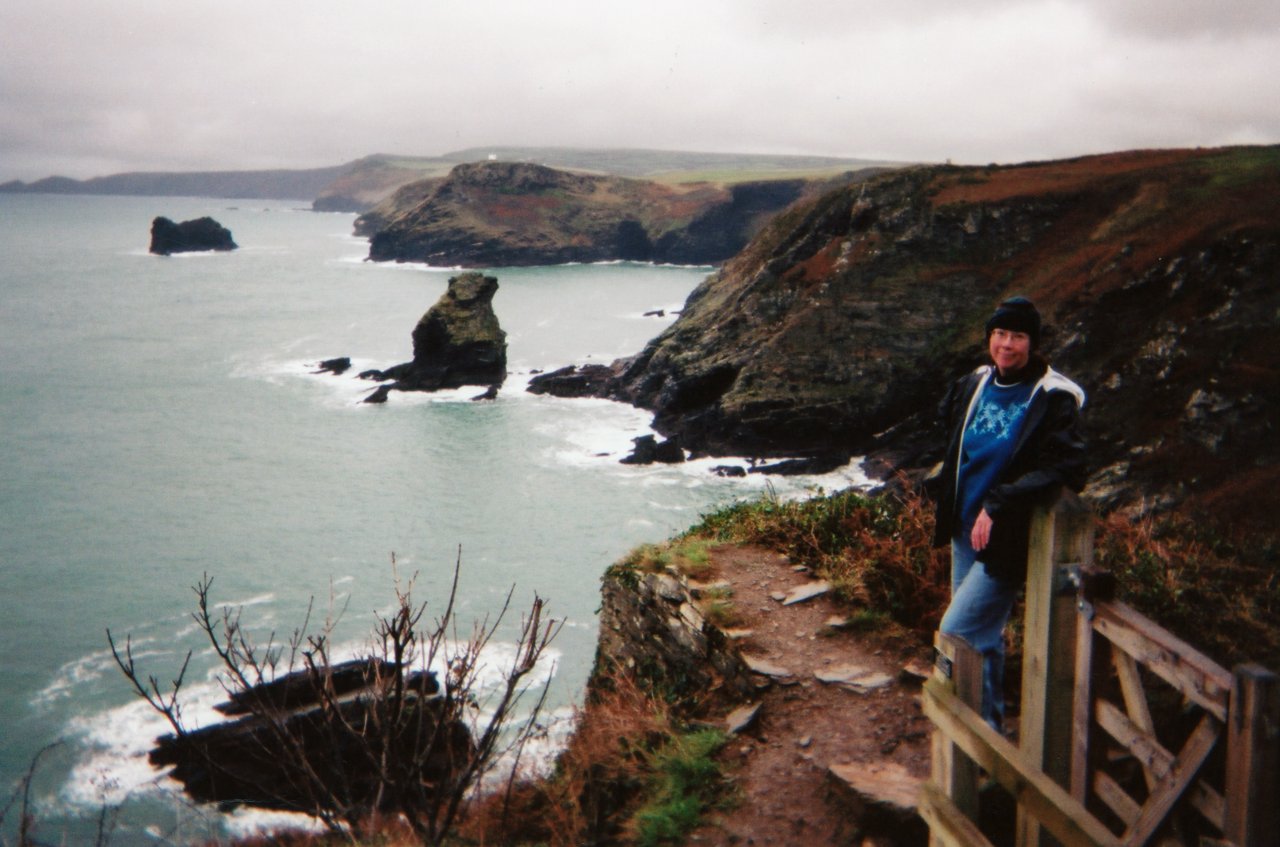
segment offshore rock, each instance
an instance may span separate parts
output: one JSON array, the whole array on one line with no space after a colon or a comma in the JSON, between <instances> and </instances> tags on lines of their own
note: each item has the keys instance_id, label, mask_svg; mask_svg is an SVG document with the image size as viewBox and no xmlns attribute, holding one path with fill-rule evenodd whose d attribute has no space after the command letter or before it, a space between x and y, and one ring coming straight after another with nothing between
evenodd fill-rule
<instances>
[{"instance_id":1,"label":"offshore rock","mask_svg":"<svg viewBox=\"0 0 1280 847\"><path fill-rule=\"evenodd\" d=\"M498 279L470 271L450 279L447 290L419 321L412 333L414 355L413 360L382 371L361 372L361 378L395 381L392 385L383 386L364 402L384 402L388 390L428 391L472 385L489 386L495 395L506 376L506 334L500 327L491 303L498 288Z\"/></svg>"},{"instance_id":2,"label":"offshore rock","mask_svg":"<svg viewBox=\"0 0 1280 847\"><path fill-rule=\"evenodd\" d=\"M644 435L632 439L634 447L632 453L620 460L622 464L648 465L656 463L673 464L684 463L685 455L677 440L673 439L659 443L654 435Z\"/></svg>"},{"instance_id":3,"label":"offshore rock","mask_svg":"<svg viewBox=\"0 0 1280 847\"><path fill-rule=\"evenodd\" d=\"M439 727L438 681L432 672L407 673L402 676L406 697L396 720L391 700L369 695L403 673L394 664L373 660L349 662L334 666L333 688L328 691L312 671L300 671L240 693L217 709L236 719L158 738L148 758L152 765L171 768L169 773L195 802L216 803L226 808L242 805L314 814L318 803L341 816L352 808L394 808L397 798L386 790L388 778L402 785L440 782L474 755L475 745L467 728L455 720ZM298 778L303 767L324 789ZM395 730L366 732L365 727L392 725Z\"/></svg>"},{"instance_id":4,"label":"offshore rock","mask_svg":"<svg viewBox=\"0 0 1280 847\"><path fill-rule=\"evenodd\" d=\"M152 223L149 252L159 255L167 255L182 252L225 251L236 250L238 245L234 242L231 232L211 217L204 217L177 223L165 217L155 217Z\"/></svg>"},{"instance_id":5,"label":"offshore rock","mask_svg":"<svg viewBox=\"0 0 1280 847\"><path fill-rule=\"evenodd\" d=\"M349 357L336 357L318 362L313 373L317 374L324 373L329 373L335 375L341 375L351 368L351 361Z\"/></svg>"}]
</instances>

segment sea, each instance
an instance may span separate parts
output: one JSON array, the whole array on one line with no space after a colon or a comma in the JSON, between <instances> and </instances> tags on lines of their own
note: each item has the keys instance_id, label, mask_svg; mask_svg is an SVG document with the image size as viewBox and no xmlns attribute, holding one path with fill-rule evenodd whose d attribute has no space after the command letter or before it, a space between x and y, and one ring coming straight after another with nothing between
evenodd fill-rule
<instances>
[{"instance_id":1,"label":"sea","mask_svg":"<svg viewBox=\"0 0 1280 847\"><path fill-rule=\"evenodd\" d=\"M803 496L868 483L857 462L824 477L720 477L710 470L727 459L649 466L621 465L635 437L651 433L649 413L613 401L546 398L524 391L532 374L572 363L605 363L636 352L674 320L687 296L713 269L624 263L486 269L500 281L493 306L507 335L509 376L495 401L474 402L482 387L391 396L382 406L360 402L373 385L354 374L411 359L413 325L444 291L455 269L366 262L367 241L352 235L353 215L313 213L303 202L0 194L0 823L0 840L11 840L24 812L34 821L36 838L57 843L186 844L300 822L264 812L220 811L187 802L176 782L149 766L146 753L169 724L134 692L112 657L108 636L131 647L140 674L166 691L191 653L179 700L188 726L208 725L225 693L214 656L193 619L196 586L208 579L215 612L234 614L259 644L286 642L294 632L328 632L339 658L368 652L377 618L393 608L397 586L441 612L456 565L460 570L456 617L463 632L511 604L485 659L496 670L509 656L521 614L538 595L563 625L535 678L549 688L543 761L549 761L580 700L595 650L600 575L634 546L670 539L711 511L741 499ZM239 250L155 257L148 252L150 221L159 214L181 221L210 214L232 231ZM342 376L316 373L318 360L350 356L353 369Z\"/></svg>"}]
</instances>

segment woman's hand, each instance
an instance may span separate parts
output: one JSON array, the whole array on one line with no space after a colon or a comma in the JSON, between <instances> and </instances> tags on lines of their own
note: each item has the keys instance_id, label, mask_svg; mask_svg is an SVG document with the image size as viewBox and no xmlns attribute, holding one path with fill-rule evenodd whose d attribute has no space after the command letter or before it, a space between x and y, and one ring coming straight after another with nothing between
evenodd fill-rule
<instances>
[{"instance_id":1,"label":"woman's hand","mask_svg":"<svg viewBox=\"0 0 1280 847\"><path fill-rule=\"evenodd\" d=\"M993 521L984 508L976 518L971 534L971 546L976 551L983 551L990 541L991 529Z\"/></svg>"}]
</instances>

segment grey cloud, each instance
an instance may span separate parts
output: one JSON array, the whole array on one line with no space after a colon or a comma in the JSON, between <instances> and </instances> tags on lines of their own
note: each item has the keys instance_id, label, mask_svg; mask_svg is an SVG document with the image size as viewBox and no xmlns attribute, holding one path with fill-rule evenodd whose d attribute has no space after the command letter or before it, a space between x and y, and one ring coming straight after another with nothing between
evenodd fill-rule
<instances>
[{"instance_id":1,"label":"grey cloud","mask_svg":"<svg viewBox=\"0 0 1280 847\"><path fill-rule=\"evenodd\" d=\"M912 160L1011 161L1137 146L1223 143L1241 139L1280 141L1280 106L1261 96L1280 71L1280 5L1240 2L1215 7L1211 20L1194 0L1138 3L1113 0L920 0L910 3L822 0L715 0L602 6L581 0L534 4L512 0L381 0L375 5L293 0L254 5L244 0L117 0L111 5L51 0L43 4L0 4L7 49L0 52L0 178L36 178L56 171L82 177L118 170L320 166L375 152L430 154L485 144L624 146L862 155Z\"/></svg>"}]
</instances>

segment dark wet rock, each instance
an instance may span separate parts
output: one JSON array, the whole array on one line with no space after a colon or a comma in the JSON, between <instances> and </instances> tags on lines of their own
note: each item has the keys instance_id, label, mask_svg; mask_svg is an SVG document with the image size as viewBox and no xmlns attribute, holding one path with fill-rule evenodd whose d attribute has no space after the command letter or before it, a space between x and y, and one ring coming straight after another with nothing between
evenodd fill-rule
<instances>
[{"instance_id":1,"label":"dark wet rock","mask_svg":"<svg viewBox=\"0 0 1280 847\"><path fill-rule=\"evenodd\" d=\"M739 465L718 465L711 468L711 472L718 476L728 478L743 477L747 477L747 469Z\"/></svg>"},{"instance_id":2,"label":"dark wet rock","mask_svg":"<svg viewBox=\"0 0 1280 847\"><path fill-rule=\"evenodd\" d=\"M425 785L445 778L459 764L475 753L474 743L466 726L454 721L436 731L440 710L434 698L440 688L433 672L405 673L404 714L388 737L361 728L389 724L389 711L376 696L351 696L384 684L401 671L383 662L352 662L334 667L340 699L330 705L341 715L339 720L324 706L318 677L308 671L296 672L270 684L249 689L217 708L225 714L245 716L188 732L160 736L148 757L153 766L166 767L193 800L229 808L243 805L289 811L313 812L322 792L308 790L306 779L298 779L298 756L304 756L310 770L341 807L328 809L341 815L350 807L393 808L398 798L380 792L383 768L401 784L420 784L408 778L410 767Z\"/></svg>"},{"instance_id":3,"label":"dark wet rock","mask_svg":"<svg viewBox=\"0 0 1280 847\"><path fill-rule=\"evenodd\" d=\"M757 474L784 475L819 475L829 473L847 464L851 458L847 455L839 454L834 454L785 460L778 462L753 466L749 473Z\"/></svg>"},{"instance_id":4,"label":"dark wet rock","mask_svg":"<svg viewBox=\"0 0 1280 847\"><path fill-rule=\"evenodd\" d=\"M647 465L657 463L673 464L685 462L685 455L677 440L665 440L659 443L653 434L633 438L634 447L631 454L619 461L624 464Z\"/></svg>"},{"instance_id":5,"label":"dark wet rock","mask_svg":"<svg viewBox=\"0 0 1280 847\"><path fill-rule=\"evenodd\" d=\"M616 378L618 370L609 366L595 364L579 366L571 365L531 378L527 389L530 393L543 394L564 398L598 397L605 393L612 380Z\"/></svg>"},{"instance_id":6,"label":"dark wet rock","mask_svg":"<svg viewBox=\"0 0 1280 847\"><path fill-rule=\"evenodd\" d=\"M231 232L212 218L206 217L177 223L165 217L157 217L152 221L149 252L159 255L167 255L182 252L225 251L236 250L237 246L232 237Z\"/></svg>"},{"instance_id":7,"label":"dark wet rock","mask_svg":"<svg viewBox=\"0 0 1280 847\"><path fill-rule=\"evenodd\" d=\"M492 401L497 399L499 393L500 387L499 385L490 385L487 390L482 393L471 398L472 402L479 401Z\"/></svg>"},{"instance_id":8,"label":"dark wet rock","mask_svg":"<svg viewBox=\"0 0 1280 847\"><path fill-rule=\"evenodd\" d=\"M349 357L340 357L323 360L317 363L314 373L318 374L323 373L328 373L336 375L341 375L351 368L351 361Z\"/></svg>"},{"instance_id":9,"label":"dark wet rock","mask_svg":"<svg viewBox=\"0 0 1280 847\"><path fill-rule=\"evenodd\" d=\"M361 378L388 383L372 393L364 402L380 403L385 401L390 390L413 391L433 391L472 385L488 385L495 393L506 378L506 334L500 327L491 302L498 288L498 279L475 272L468 272L450 279L447 290L419 321L412 333L414 355L412 360L383 370L370 369L360 373Z\"/></svg>"},{"instance_id":10,"label":"dark wet rock","mask_svg":"<svg viewBox=\"0 0 1280 847\"><path fill-rule=\"evenodd\" d=\"M391 384L385 384L379 386L368 394L361 402L369 404L381 404L387 402L390 392L394 386Z\"/></svg>"}]
</instances>

